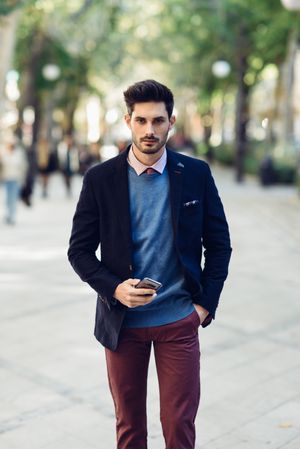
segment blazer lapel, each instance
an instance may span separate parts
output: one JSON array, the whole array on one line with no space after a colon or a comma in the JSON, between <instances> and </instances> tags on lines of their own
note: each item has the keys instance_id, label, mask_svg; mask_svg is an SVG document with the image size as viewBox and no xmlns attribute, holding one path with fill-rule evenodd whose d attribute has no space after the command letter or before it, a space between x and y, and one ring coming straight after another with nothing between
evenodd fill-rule
<instances>
[{"instance_id":1,"label":"blazer lapel","mask_svg":"<svg viewBox=\"0 0 300 449\"><path fill-rule=\"evenodd\" d=\"M123 237L124 244L124 251L127 250L129 259L131 259L131 221L130 214L129 193L128 178L127 161L127 157L128 151L124 151L119 157L116 161L116 171L115 169L113 184L114 182L114 191L115 201L114 206L116 210L117 219L119 223L120 231Z\"/></svg>"},{"instance_id":2,"label":"blazer lapel","mask_svg":"<svg viewBox=\"0 0 300 449\"><path fill-rule=\"evenodd\" d=\"M177 235L177 231L179 215L180 208L182 195L183 182L184 172L184 167L183 163L178 159L174 153L167 150L167 166L169 175L170 191L171 210L174 233L175 237Z\"/></svg>"}]
</instances>

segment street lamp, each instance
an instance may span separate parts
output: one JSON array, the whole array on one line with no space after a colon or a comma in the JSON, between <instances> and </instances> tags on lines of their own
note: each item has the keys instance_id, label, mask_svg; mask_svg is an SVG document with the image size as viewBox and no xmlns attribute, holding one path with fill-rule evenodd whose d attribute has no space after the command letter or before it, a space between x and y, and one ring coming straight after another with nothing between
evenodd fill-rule
<instances>
[{"instance_id":1,"label":"street lamp","mask_svg":"<svg viewBox=\"0 0 300 449\"><path fill-rule=\"evenodd\" d=\"M216 112L217 122L217 132L213 131L211 138L211 140L215 146L221 144L224 140L224 134L225 130L224 126L225 118L225 106L226 84L225 82L222 89L221 102L218 107ZM228 77L231 71L231 67L229 63L225 60L218 60L213 63L211 69L213 74L217 79L224 80Z\"/></svg>"},{"instance_id":2,"label":"street lamp","mask_svg":"<svg viewBox=\"0 0 300 449\"><path fill-rule=\"evenodd\" d=\"M57 65L53 64L46 64L42 69L42 73L44 78L49 81L56 81L59 77L61 73L61 71L59 67Z\"/></svg>"},{"instance_id":3,"label":"street lamp","mask_svg":"<svg viewBox=\"0 0 300 449\"><path fill-rule=\"evenodd\" d=\"M215 77L222 79L227 77L230 73L231 69L230 65L227 61L223 60L218 60L212 64L212 72Z\"/></svg>"},{"instance_id":4,"label":"street lamp","mask_svg":"<svg viewBox=\"0 0 300 449\"><path fill-rule=\"evenodd\" d=\"M45 121L45 129L47 134L47 138L51 141L53 137L50 129L53 129L53 112L55 104L55 99L56 101L55 95L50 95L48 91L46 96L45 113L46 120ZM61 74L61 70L59 66L53 63L49 63L42 67L42 74L45 80L53 83L59 78ZM52 88L56 85L51 84Z\"/></svg>"}]
</instances>

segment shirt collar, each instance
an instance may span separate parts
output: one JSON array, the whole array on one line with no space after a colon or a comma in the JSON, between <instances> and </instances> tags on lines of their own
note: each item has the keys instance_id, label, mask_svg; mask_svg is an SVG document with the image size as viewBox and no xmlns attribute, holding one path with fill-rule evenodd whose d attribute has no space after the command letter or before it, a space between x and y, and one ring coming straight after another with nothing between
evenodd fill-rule
<instances>
[{"instance_id":1,"label":"shirt collar","mask_svg":"<svg viewBox=\"0 0 300 449\"><path fill-rule=\"evenodd\" d=\"M166 148L164 148L164 151L162 155L159 160L152 165L150 166L145 165L138 160L135 155L131 145L131 147L128 153L128 157L127 160L130 166L134 169L138 176L140 176L146 169L151 167L159 173L162 174L166 165L167 159L167 155Z\"/></svg>"}]
</instances>

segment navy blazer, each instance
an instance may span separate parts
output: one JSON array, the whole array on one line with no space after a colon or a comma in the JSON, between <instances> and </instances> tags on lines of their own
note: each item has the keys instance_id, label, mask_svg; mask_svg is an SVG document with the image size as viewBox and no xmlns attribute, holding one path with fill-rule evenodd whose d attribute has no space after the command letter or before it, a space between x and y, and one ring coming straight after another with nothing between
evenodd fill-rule
<instances>
[{"instance_id":1,"label":"navy blazer","mask_svg":"<svg viewBox=\"0 0 300 449\"><path fill-rule=\"evenodd\" d=\"M118 338L127 307L112 297L118 284L127 279L133 277L127 158L128 150L118 156L91 168L84 177L82 189L73 220L73 224L68 253L69 260L77 274L98 293L95 326L95 336L104 346L113 350L117 348ZM228 268L231 252L229 232L222 204L208 165L203 161L186 156L167 150L167 164L170 186L170 196L174 241L178 256L182 266L187 285L194 303L199 304L209 311L211 318L214 318L222 288L228 273ZM100 260L95 256L99 244L101 253ZM204 247L204 264L201 268L202 252Z\"/></svg>"}]
</instances>

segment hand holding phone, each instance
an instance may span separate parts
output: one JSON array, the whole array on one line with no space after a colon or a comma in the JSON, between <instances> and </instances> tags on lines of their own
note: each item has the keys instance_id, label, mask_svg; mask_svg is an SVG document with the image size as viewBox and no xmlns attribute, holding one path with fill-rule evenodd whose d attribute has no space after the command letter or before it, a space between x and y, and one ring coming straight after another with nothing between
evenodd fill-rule
<instances>
[{"instance_id":1,"label":"hand holding phone","mask_svg":"<svg viewBox=\"0 0 300 449\"><path fill-rule=\"evenodd\" d=\"M144 305L151 302L157 294L155 291L159 289L162 284L149 278L146 278L142 280L136 279L128 279L124 281L117 286L115 291L113 297L119 301L124 305L128 307L135 307ZM140 286L137 288L135 287Z\"/></svg>"},{"instance_id":2,"label":"hand holding phone","mask_svg":"<svg viewBox=\"0 0 300 449\"><path fill-rule=\"evenodd\" d=\"M160 289L162 287L162 283L147 277L146 277L138 283L135 287L136 288L145 288L152 289L156 291Z\"/></svg>"}]
</instances>

